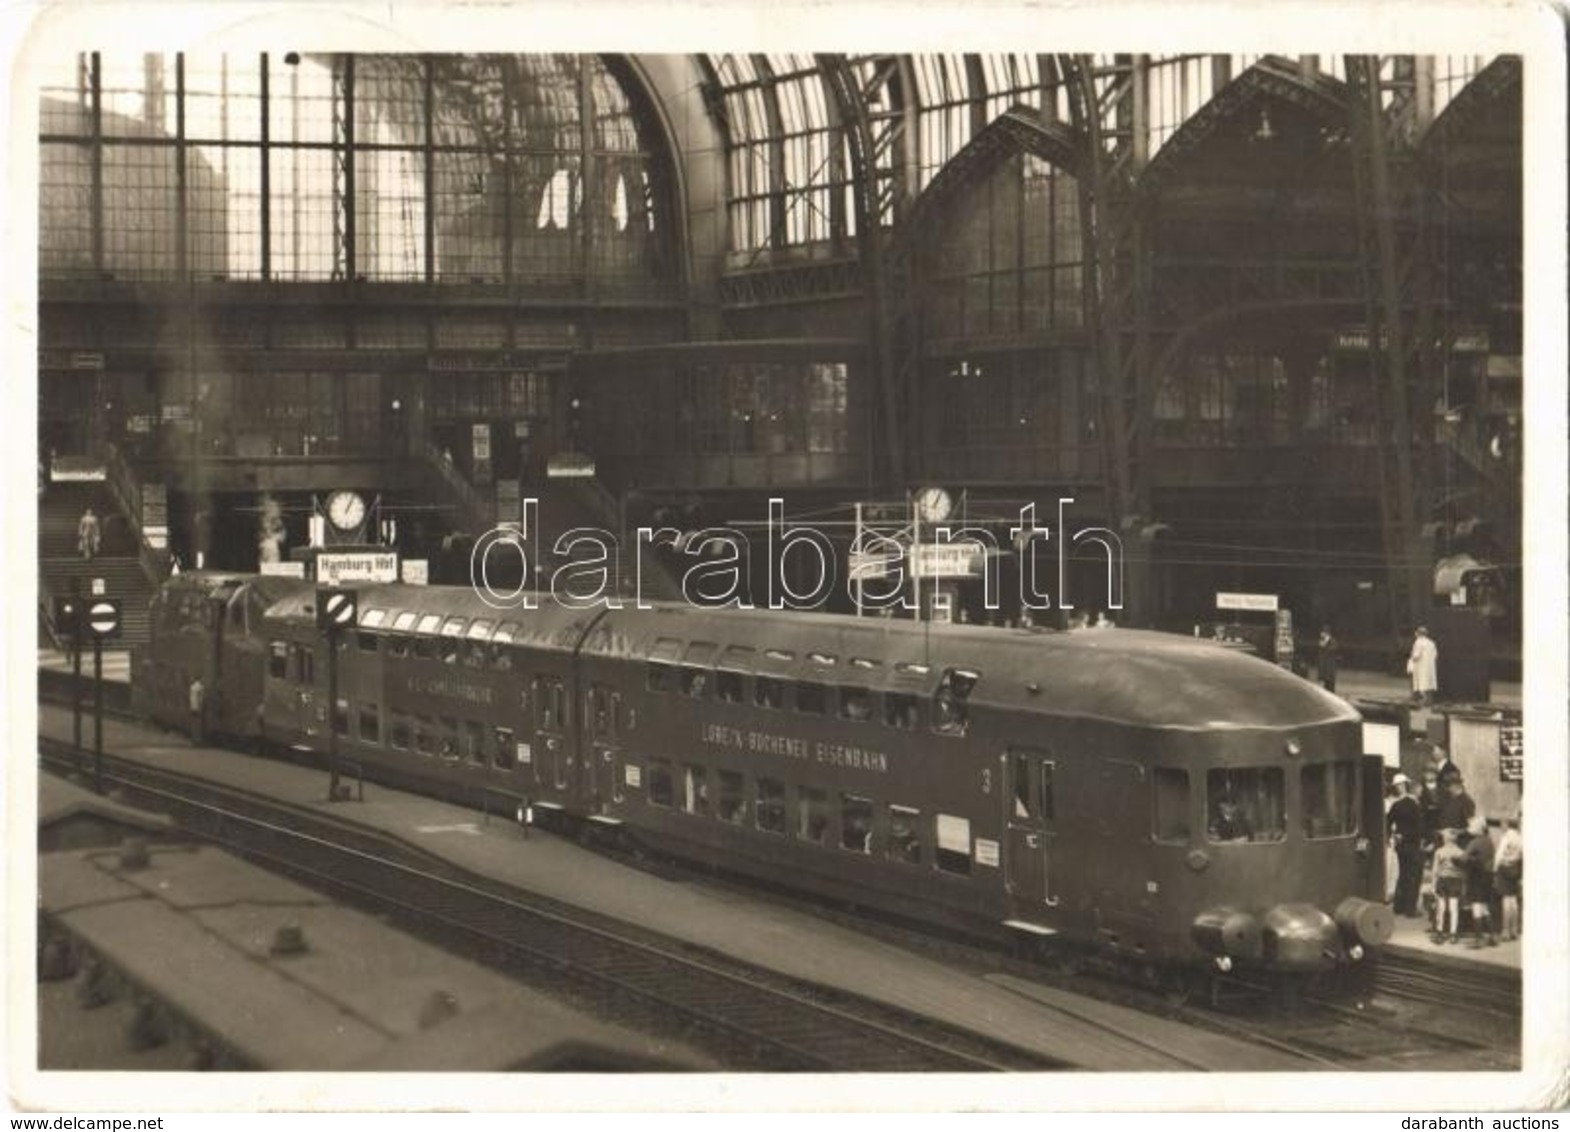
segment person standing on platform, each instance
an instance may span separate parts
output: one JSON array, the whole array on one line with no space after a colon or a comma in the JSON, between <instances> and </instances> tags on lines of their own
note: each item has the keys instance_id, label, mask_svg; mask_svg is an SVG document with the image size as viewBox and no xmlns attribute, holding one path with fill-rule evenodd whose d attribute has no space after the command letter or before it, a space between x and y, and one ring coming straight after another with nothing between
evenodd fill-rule
<instances>
[{"instance_id":1,"label":"person standing on platform","mask_svg":"<svg viewBox=\"0 0 1570 1132\"><path fill-rule=\"evenodd\" d=\"M78 548L82 558L90 560L97 556L101 538L101 523L92 508L88 506L81 517L78 530Z\"/></svg>"},{"instance_id":2,"label":"person standing on platform","mask_svg":"<svg viewBox=\"0 0 1570 1132\"><path fill-rule=\"evenodd\" d=\"M1437 644L1429 637L1427 627L1419 626L1416 630L1411 652L1407 662L1407 671L1411 680L1413 699L1425 706L1433 702L1437 688Z\"/></svg>"},{"instance_id":3,"label":"person standing on platform","mask_svg":"<svg viewBox=\"0 0 1570 1132\"><path fill-rule=\"evenodd\" d=\"M1435 888L1438 907L1433 941L1440 944L1458 941L1460 900L1464 892L1466 872L1464 852L1457 843L1457 834L1454 829L1446 828L1441 831L1442 842L1435 855Z\"/></svg>"},{"instance_id":4,"label":"person standing on platform","mask_svg":"<svg viewBox=\"0 0 1570 1132\"><path fill-rule=\"evenodd\" d=\"M1471 819L1468 828L1471 839L1464 852L1466 871L1466 898L1471 910L1473 937L1468 946L1472 949L1497 946L1498 940L1493 928L1492 919L1493 885L1495 864L1495 846L1484 817L1478 816Z\"/></svg>"},{"instance_id":5,"label":"person standing on platform","mask_svg":"<svg viewBox=\"0 0 1570 1132\"><path fill-rule=\"evenodd\" d=\"M1500 838L1495 852L1494 887L1501 904L1501 938L1506 941L1516 940L1520 934L1520 888L1523 859L1523 846L1519 818L1510 818L1505 820L1505 829Z\"/></svg>"},{"instance_id":6,"label":"person standing on platform","mask_svg":"<svg viewBox=\"0 0 1570 1132\"><path fill-rule=\"evenodd\" d=\"M1424 772L1424 783L1418 794L1418 800L1422 821L1422 842L1425 852L1432 853L1439 843L1439 832L1438 815L1441 793L1436 770L1430 768Z\"/></svg>"},{"instance_id":7,"label":"person standing on platform","mask_svg":"<svg viewBox=\"0 0 1570 1132\"><path fill-rule=\"evenodd\" d=\"M1325 689L1333 693L1336 689L1339 649L1339 644L1332 634L1330 628L1327 624L1322 629L1319 640L1317 665L1319 681Z\"/></svg>"},{"instance_id":8,"label":"person standing on platform","mask_svg":"<svg viewBox=\"0 0 1570 1132\"><path fill-rule=\"evenodd\" d=\"M1412 917L1418 916L1417 902L1425 855L1423 844L1422 812L1409 778L1403 774L1396 774L1394 784L1400 793L1387 813L1387 832L1397 858L1398 873L1393 902L1393 910L1398 915Z\"/></svg>"},{"instance_id":9,"label":"person standing on platform","mask_svg":"<svg viewBox=\"0 0 1570 1132\"><path fill-rule=\"evenodd\" d=\"M1467 830L1476 813L1476 804L1465 788L1463 781L1458 773L1447 780L1441 775L1441 793L1436 820L1439 830L1452 829L1459 835Z\"/></svg>"},{"instance_id":10,"label":"person standing on platform","mask_svg":"<svg viewBox=\"0 0 1570 1132\"><path fill-rule=\"evenodd\" d=\"M190 736L193 744L200 745L205 741L205 687L199 676L192 681L189 689L188 704L190 715Z\"/></svg>"}]
</instances>

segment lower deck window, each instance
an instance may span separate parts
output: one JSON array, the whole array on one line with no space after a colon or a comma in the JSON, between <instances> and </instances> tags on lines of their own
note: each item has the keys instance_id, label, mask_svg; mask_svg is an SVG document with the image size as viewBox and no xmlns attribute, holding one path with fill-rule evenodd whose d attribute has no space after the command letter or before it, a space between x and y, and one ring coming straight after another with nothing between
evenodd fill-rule
<instances>
[{"instance_id":1,"label":"lower deck window","mask_svg":"<svg viewBox=\"0 0 1570 1132\"><path fill-rule=\"evenodd\" d=\"M706 770L702 765L688 764L685 766L684 787L684 802L683 807L687 812L700 816L708 816L710 810Z\"/></svg>"},{"instance_id":2,"label":"lower deck window","mask_svg":"<svg viewBox=\"0 0 1570 1132\"><path fill-rule=\"evenodd\" d=\"M339 698L335 701L333 715L333 730L338 735L347 737L349 733L350 708L349 701L345 698Z\"/></svg>"},{"instance_id":3,"label":"lower deck window","mask_svg":"<svg viewBox=\"0 0 1570 1132\"><path fill-rule=\"evenodd\" d=\"M908 730L915 730L919 726L917 703L917 698L912 695L890 692L884 696L884 721L887 726Z\"/></svg>"},{"instance_id":4,"label":"lower deck window","mask_svg":"<svg viewBox=\"0 0 1570 1132\"><path fill-rule=\"evenodd\" d=\"M288 645L283 642L271 642L269 646L269 661L268 672L270 677L276 679L286 679L288 671Z\"/></svg>"},{"instance_id":5,"label":"lower deck window","mask_svg":"<svg viewBox=\"0 0 1570 1132\"><path fill-rule=\"evenodd\" d=\"M482 724L474 721L464 721L462 737L463 743L463 756L473 763L482 766L486 763L485 740L485 729Z\"/></svg>"},{"instance_id":6,"label":"lower deck window","mask_svg":"<svg viewBox=\"0 0 1570 1132\"><path fill-rule=\"evenodd\" d=\"M1207 835L1211 842L1270 842L1285 839L1284 775L1279 767L1263 768L1215 768L1207 774Z\"/></svg>"},{"instance_id":7,"label":"lower deck window","mask_svg":"<svg viewBox=\"0 0 1570 1132\"><path fill-rule=\"evenodd\" d=\"M1188 844L1191 839L1189 811L1190 805L1189 779L1187 771L1179 768L1155 767L1153 774L1153 834L1157 843L1176 844Z\"/></svg>"},{"instance_id":8,"label":"lower deck window","mask_svg":"<svg viewBox=\"0 0 1570 1132\"><path fill-rule=\"evenodd\" d=\"M756 826L761 831L782 835L786 832L786 796L784 784L780 781L768 778L758 778L757 783Z\"/></svg>"},{"instance_id":9,"label":"lower deck window","mask_svg":"<svg viewBox=\"0 0 1570 1132\"><path fill-rule=\"evenodd\" d=\"M670 765L662 760L650 760L648 767L648 799L651 805L669 808L675 807L675 793L674 782Z\"/></svg>"},{"instance_id":10,"label":"lower deck window","mask_svg":"<svg viewBox=\"0 0 1570 1132\"><path fill-rule=\"evenodd\" d=\"M412 743L409 719L395 712L391 718L389 736L389 745L395 749L402 750L410 750Z\"/></svg>"},{"instance_id":11,"label":"lower deck window","mask_svg":"<svg viewBox=\"0 0 1570 1132\"><path fill-rule=\"evenodd\" d=\"M426 755L434 755L436 750L436 740L433 720L427 716L417 716L415 728L415 749L420 753Z\"/></svg>"},{"instance_id":12,"label":"lower deck window","mask_svg":"<svg viewBox=\"0 0 1570 1132\"><path fill-rule=\"evenodd\" d=\"M937 836L936 865L941 870L960 875L970 874L971 850L970 821L966 818L939 813L937 817Z\"/></svg>"},{"instance_id":13,"label":"lower deck window","mask_svg":"<svg viewBox=\"0 0 1570 1132\"><path fill-rule=\"evenodd\" d=\"M814 787L802 786L797 789L797 836L802 840L819 844L827 844L829 824L827 792Z\"/></svg>"},{"instance_id":14,"label":"lower deck window","mask_svg":"<svg viewBox=\"0 0 1570 1132\"><path fill-rule=\"evenodd\" d=\"M920 810L892 804L889 809L888 836L886 854L889 859L914 864L921 864L923 855L920 822L921 817Z\"/></svg>"},{"instance_id":15,"label":"lower deck window","mask_svg":"<svg viewBox=\"0 0 1570 1132\"><path fill-rule=\"evenodd\" d=\"M745 824L747 817L747 803L745 793L745 780L742 774L721 769L718 773L718 801L717 816L723 821L738 825Z\"/></svg>"},{"instance_id":16,"label":"lower deck window","mask_svg":"<svg viewBox=\"0 0 1570 1132\"><path fill-rule=\"evenodd\" d=\"M756 676L754 687L754 701L757 706L780 710L783 706L783 684L775 678L764 676Z\"/></svg>"},{"instance_id":17,"label":"lower deck window","mask_svg":"<svg viewBox=\"0 0 1570 1132\"><path fill-rule=\"evenodd\" d=\"M495 748L493 754L493 764L496 768L510 771L515 764L516 754L514 744L514 733L510 728L496 727L494 731Z\"/></svg>"},{"instance_id":18,"label":"lower deck window","mask_svg":"<svg viewBox=\"0 0 1570 1132\"><path fill-rule=\"evenodd\" d=\"M872 851L874 806L870 799L847 794L841 796L841 848L869 855Z\"/></svg>"},{"instance_id":19,"label":"lower deck window","mask_svg":"<svg viewBox=\"0 0 1570 1132\"><path fill-rule=\"evenodd\" d=\"M359 710L359 737L361 741L369 743L380 743L380 732L378 708L374 705L362 705Z\"/></svg>"}]
</instances>

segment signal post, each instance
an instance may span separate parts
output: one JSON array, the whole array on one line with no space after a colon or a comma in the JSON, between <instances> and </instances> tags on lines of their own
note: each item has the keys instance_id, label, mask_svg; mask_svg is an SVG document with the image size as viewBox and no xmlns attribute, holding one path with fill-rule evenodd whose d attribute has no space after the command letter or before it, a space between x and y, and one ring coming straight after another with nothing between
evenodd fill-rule
<instances>
[{"instance_id":1,"label":"signal post","mask_svg":"<svg viewBox=\"0 0 1570 1132\"><path fill-rule=\"evenodd\" d=\"M316 607L318 629L325 634L328 650L328 699L327 726L329 781L329 802L338 802L340 773L337 746L337 686L338 646L342 631L357 624L357 594L354 590L338 587L318 587Z\"/></svg>"},{"instance_id":2,"label":"signal post","mask_svg":"<svg viewBox=\"0 0 1570 1132\"><path fill-rule=\"evenodd\" d=\"M118 635L121 627L121 612L119 600L97 597L86 602L85 619L93 643L94 661L94 791L103 794L102 763L102 727L103 705L102 652L104 642Z\"/></svg>"}]
</instances>

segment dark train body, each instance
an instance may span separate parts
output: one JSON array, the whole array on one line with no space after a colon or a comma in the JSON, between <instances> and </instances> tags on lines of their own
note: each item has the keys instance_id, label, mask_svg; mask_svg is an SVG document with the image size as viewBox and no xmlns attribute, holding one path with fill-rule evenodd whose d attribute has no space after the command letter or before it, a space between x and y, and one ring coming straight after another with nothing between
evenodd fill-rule
<instances>
[{"instance_id":1,"label":"dark train body","mask_svg":"<svg viewBox=\"0 0 1570 1132\"><path fill-rule=\"evenodd\" d=\"M341 758L391 780L496 806L533 804L689 858L816 894L985 934L1071 938L1141 964L1311 972L1354 961L1387 939L1378 761L1362 759L1360 717L1344 702L1270 664L1185 638L1127 630L1060 633L682 607L572 610L545 598L538 610L496 611L467 589L386 585L359 590L359 625L340 636L337 706L329 712L327 644L316 628L313 586L283 579L196 573L172 579L154 600L151 643L134 658L133 688L146 715L185 727L190 679L203 675L212 730L322 752L334 726Z\"/></svg>"}]
</instances>

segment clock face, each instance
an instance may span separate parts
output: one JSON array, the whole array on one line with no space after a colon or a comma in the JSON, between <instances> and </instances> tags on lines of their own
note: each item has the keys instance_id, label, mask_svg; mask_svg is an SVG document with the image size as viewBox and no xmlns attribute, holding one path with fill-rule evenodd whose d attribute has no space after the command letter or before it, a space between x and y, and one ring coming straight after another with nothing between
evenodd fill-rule
<instances>
[{"instance_id":1,"label":"clock face","mask_svg":"<svg viewBox=\"0 0 1570 1132\"><path fill-rule=\"evenodd\" d=\"M348 531L358 528L364 520L366 509L365 501L358 493L351 491L338 491L329 496L326 506L328 519L339 530Z\"/></svg>"},{"instance_id":2,"label":"clock face","mask_svg":"<svg viewBox=\"0 0 1570 1132\"><path fill-rule=\"evenodd\" d=\"M916 498L916 505L922 518L931 522L940 522L948 518L952 509L952 501L946 491L938 487L928 487L920 491Z\"/></svg>"}]
</instances>

